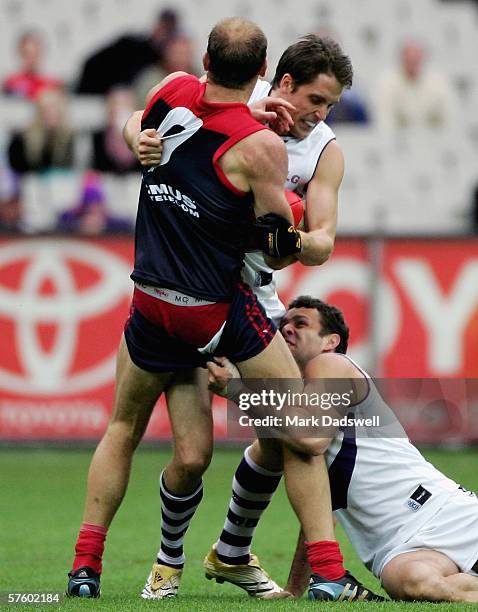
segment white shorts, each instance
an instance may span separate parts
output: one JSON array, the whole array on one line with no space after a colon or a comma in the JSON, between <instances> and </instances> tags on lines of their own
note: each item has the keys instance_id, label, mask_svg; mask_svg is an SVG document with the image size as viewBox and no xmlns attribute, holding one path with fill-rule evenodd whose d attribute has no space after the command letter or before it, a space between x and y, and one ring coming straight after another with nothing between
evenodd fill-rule
<instances>
[{"instance_id":1,"label":"white shorts","mask_svg":"<svg viewBox=\"0 0 478 612\"><path fill-rule=\"evenodd\" d=\"M267 315L274 323L278 327L280 322L287 310L280 300L277 293L276 282L274 278L274 271L265 264L264 255L260 252L256 251L254 252L246 253L242 275L243 280L248 284L265 310Z\"/></svg>"},{"instance_id":2,"label":"white shorts","mask_svg":"<svg viewBox=\"0 0 478 612\"><path fill-rule=\"evenodd\" d=\"M286 313L286 309L276 294L273 298L267 299L262 299L259 293L254 289L253 291L263 307L266 312L267 316L273 321L278 329L282 319Z\"/></svg>"},{"instance_id":3,"label":"white shorts","mask_svg":"<svg viewBox=\"0 0 478 612\"><path fill-rule=\"evenodd\" d=\"M478 499L474 493L458 489L434 515L412 536L405 542L395 545L392 549L384 548L375 555L372 571L380 579L385 565L400 554L422 550L434 550L444 554L456 564L461 572L477 576L478 558Z\"/></svg>"}]
</instances>

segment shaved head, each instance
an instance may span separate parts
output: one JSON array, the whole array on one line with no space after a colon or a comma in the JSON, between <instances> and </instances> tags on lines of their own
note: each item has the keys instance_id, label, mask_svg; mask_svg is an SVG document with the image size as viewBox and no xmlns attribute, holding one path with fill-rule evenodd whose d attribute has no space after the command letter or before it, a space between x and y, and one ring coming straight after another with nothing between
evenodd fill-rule
<instances>
[{"instance_id":1,"label":"shaved head","mask_svg":"<svg viewBox=\"0 0 478 612\"><path fill-rule=\"evenodd\" d=\"M209 35L207 51L209 60L208 71L211 81L226 88L241 89L250 81L259 75L266 59L267 45L267 40L261 29L252 22L238 17L234 17L218 22Z\"/></svg>"}]
</instances>

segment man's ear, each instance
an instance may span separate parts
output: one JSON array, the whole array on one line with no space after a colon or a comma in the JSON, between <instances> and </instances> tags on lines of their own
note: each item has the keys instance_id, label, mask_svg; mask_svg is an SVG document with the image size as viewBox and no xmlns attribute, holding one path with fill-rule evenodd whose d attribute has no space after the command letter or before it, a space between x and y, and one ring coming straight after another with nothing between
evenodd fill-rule
<instances>
[{"instance_id":1,"label":"man's ear","mask_svg":"<svg viewBox=\"0 0 478 612\"><path fill-rule=\"evenodd\" d=\"M282 77L280 81L279 88L286 92L287 93L291 93L295 90L294 80L290 74L289 73L285 73Z\"/></svg>"},{"instance_id":2,"label":"man's ear","mask_svg":"<svg viewBox=\"0 0 478 612\"><path fill-rule=\"evenodd\" d=\"M207 52L205 52L203 56L203 66L206 71L208 71L210 67L210 60L209 56Z\"/></svg>"},{"instance_id":3,"label":"man's ear","mask_svg":"<svg viewBox=\"0 0 478 612\"><path fill-rule=\"evenodd\" d=\"M336 333L332 333L332 334L327 335L326 343L325 344L325 348L324 346L326 352L334 352L340 343L340 335Z\"/></svg>"}]
</instances>

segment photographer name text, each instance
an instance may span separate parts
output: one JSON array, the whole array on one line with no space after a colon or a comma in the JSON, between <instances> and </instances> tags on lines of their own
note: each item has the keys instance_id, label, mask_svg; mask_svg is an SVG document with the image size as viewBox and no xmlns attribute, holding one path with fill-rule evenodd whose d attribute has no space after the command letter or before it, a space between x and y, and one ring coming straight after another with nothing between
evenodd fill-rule
<instances>
[{"instance_id":1,"label":"photographer name text","mask_svg":"<svg viewBox=\"0 0 478 612\"><path fill-rule=\"evenodd\" d=\"M240 426L245 427L267 427L271 428L294 427L300 428L319 427L380 427L380 420L378 415L365 418L343 416L345 417L333 417L329 415L311 416L304 417L296 415L290 416L289 415L281 416L268 415L263 417L252 417L245 415L241 415L238 420Z\"/></svg>"}]
</instances>

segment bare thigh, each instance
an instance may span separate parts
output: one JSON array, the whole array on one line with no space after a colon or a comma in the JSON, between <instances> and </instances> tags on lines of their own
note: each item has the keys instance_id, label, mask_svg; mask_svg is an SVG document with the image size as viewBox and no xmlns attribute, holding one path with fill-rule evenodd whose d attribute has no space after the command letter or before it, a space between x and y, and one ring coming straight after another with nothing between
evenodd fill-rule
<instances>
[{"instance_id":1,"label":"bare thigh","mask_svg":"<svg viewBox=\"0 0 478 612\"><path fill-rule=\"evenodd\" d=\"M115 397L110 425L122 424L127 426L131 435L139 441L146 428L152 411L158 399L173 377L173 373L156 373L145 371L134 364L130 356L123 336L119 348L117 361Z\"/></svg>"},{"instance_id":2,"label":"bare thigh","mask_svg":"<svg viewBox=\"0 0 478 612\"><path fill-rule=\"evenodd\" d=\"M276 378L301 379L300 371L282 335L278 331L268 346L259 354L254 357L236 364L241 374L242 378Z\"/></svg>"},{"instance_id":3,"label":"bare thigh","mask_svg":"<svg viewBox=\"0 0 478 612\"><path fill-rule=\"evenodd\" d=\"M276 333L273 339L263 352L248 360L236 363L242 378L247 380L246 385L255 391L272 390L282 393L301 393L303 389L303 380L299 369L281 333ZM280 427L277 431L277 436L293 451L306 454L323 454L320 438L305 438ZM277 447L263 447L268 460L277 462L279 460ZM286 404L283 407L283 413L290 411L293 407ZM271 386L266 385L261 379L273 379ZM264 406L265 414L272 414L270 406Z\"/></svg>"}]
</instances>

